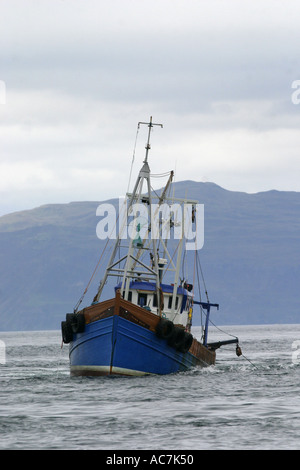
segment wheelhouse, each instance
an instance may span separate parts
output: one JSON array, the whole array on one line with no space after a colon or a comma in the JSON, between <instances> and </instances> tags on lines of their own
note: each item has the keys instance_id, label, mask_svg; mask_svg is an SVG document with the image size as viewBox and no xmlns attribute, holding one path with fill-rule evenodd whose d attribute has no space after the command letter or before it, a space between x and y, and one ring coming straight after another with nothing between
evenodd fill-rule
<instances>
[{"instance_id":1,"label":"wheelhouse","mask_svg":"<svg viewBox=\"0 0 300 470\"><path fill-rule=\"evenodd\" d=\"M162 283L160 286L161 304L161 316L170 319L175 324L186 325L191 314L193 295L191 292L192 286L188 285L183 282L181 286L178 286L175 302L175 309L173 312L172 308L173 290L174 286ZM130 282L128 294L128 300L134 304L144 308L154 313L157 313L158 302L157 301L157 295L155 283L135 280ZM115 287L115 291L122 288L120 283Z\"/></svg>"}]
</instances>

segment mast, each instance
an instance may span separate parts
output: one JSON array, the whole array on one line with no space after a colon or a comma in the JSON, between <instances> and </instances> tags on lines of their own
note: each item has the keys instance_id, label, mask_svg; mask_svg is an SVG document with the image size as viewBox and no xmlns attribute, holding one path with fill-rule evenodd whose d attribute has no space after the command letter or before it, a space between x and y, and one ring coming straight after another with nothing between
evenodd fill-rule
<instances>
[{"instance_id":1,"label":"mast","mask_svg":"<svg viewBox=\"0 0 300 470\"><path fill-rule=\"evenodd\" d=\"M142 124L148 125L149 129L148 134L148 138L147 143L145 148L146 150L145 158L144 163L147 163L148 159L148 153L151 147L150 144L150 138L151 130L153 126L161 126L159 127L163 128L163 125L162 124L152 123L152 115L150 118L150 122L149 123L143 122L139 122L138 124L138 128L139 128L141 123Z\"/></svg>"},{"instance_id":2,"label":"mast","mask_svg":"<svg viewBox=\"0 0 300 470\"><path fill-rule=\"evenodd\" d=\"M158 304L158 308L160 312L159 279L158 259L155 239L152 240L153 254L153 265L152 269L141 262L138 258L133 255L135 247L133 237L131 237L128 250L127 255L115 261L115 259L121 239L123 226L117 237L109 262L95 298L98 302L103 289L109 275L119 276L122 275L121 294L122 296L124 291L124 298L127 299L129 290L130 280L134 275L133 268L133 264L138 265L138 269L135 273L141 275L146 273L149 278L154 278L156 282ZM150 170L148 162L148 156L150 148L150 137L153 126L158 126L163 127L163 124L152 123L152 117L151 115L149 123L143 122L138 122L138 129L142 123L149 126L148 135L146 146L146 152L142 167L137 178L132 194L130 196L127 212L127 216L128 216L134 203L140 203L142 198L142 191L144 182L146 181L148 196L150 215L149 213L150 221L152 216L151 195ZM125 260L125 267L122 269L116 266Z\"/></svg>"}]
</instances>

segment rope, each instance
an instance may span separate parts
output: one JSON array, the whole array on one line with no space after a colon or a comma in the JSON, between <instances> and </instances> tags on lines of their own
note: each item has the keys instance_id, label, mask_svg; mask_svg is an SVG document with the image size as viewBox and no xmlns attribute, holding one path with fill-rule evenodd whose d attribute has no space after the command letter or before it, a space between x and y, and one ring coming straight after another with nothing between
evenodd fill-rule
<instances>
[{"instance_id":1,"label":"rope","mask_svg":"<svg viewBox=\"0 0 300 470\"><path fill-rule=\"evenodd\" d=\"M198 262L201 275L203 283L205 289L206 299L207 297L207 301L209 304L209 300L208 293L205 281L203 272L200 260L198 253L197 251L196 253L196 257Z\"/></svg>"},{"instance_id":2,"label":"rope","mask_svg":"<svg viewBox=\"0 0 300 470\"><path fill-rule=\"evenodd\" d=\"M200 300L201 301L200 283L199 280L198 263L201 273L202 280L205 288L205 292L207 299L208 303L209 302L207 290L201 265L200 260L198 256L198 252L196 250L196 254L195 258L199 261L196 265L197 274L197 278L199 290L199 294ZM213 322L209 317L209 322L218 330L224 334L225 334L238 340L238 337L227 332L223 330L219 327L213 323ZM258 367L247 357L242 353L241 352L241 356L246 360L256 369L258 369ZM206 314L203 310L202 306L200 306L201 308L201 324L202 322L202 313Z\"/></svg>"},{"instance_id":3,"label":"rope","mask_svg":"<svg viewBox=\"0 0 300 470\"><path fill-rule=\"evenodd\" d=\"M86 294L91 283L99 267L99 265L104 254L107 248L108 244L111 239L111 236L109 236L103 249L100 257L93 272L87 285L82 295L78 301L74 308L74 313L76 313L78 309L84 298L85 294ZM112 229L111 233L113 233L119 219L120 214L118 214L113 228Z\"/></svg>"},{"instance_id":4,"label":"rope","mask_svg":"<svg viewBox=\"0 0 300 470\"><path fill-rule=\"evenodd\" d=\"M109 238L108 238L105 246L98 261L90 279L82 295L78 301L74 308L74 313L76 313L78 309L84 298L85 294L86 294L91 283L97 271L103 255L107 247L109 240Z\"/></svg>"},{"instance_id":5,"label":"rope","mask_svg":"<svg viewBox=\"0 0 300 470\"><path fill-rule=\"evenodd\" d=\"M211 319L209 319L209 322L217 329L221 332L233 338L238 339L238 337L234 335L230 334L227 332L223 330L219 327L213 323Z\"/></svg>"},{"instance_id":6,"label":"rope","mask_svg":"<svg viewBox=\"0 0 300 470\"><path fill-rule=\"evenodd\" d=\"M230 334L227 332L226 332L217 326L209 319L209 322L217 329L221 332L228 335L229 336L233 337L234 338L238 339L238 337L234 335ZM241 352L241 356L248 361L251 365L257 369L259 368L248 358L242 353Z\"/></svg>"},{"instance_id":7,"label":"rope","mask_svg":"<svg viewBox=\"0 0 300 470\"><path fill-rule=\"evenodd\" d=\"M127 194L129 191L131 178L132 174L133 166L135 158L135 153L136 149L137 141L139 130L139 126L138 124L136 135L135 142L134 146L132 159L130 172L128 184L127 190Z\"/></svg>"},{"instance_id":8,"label":"rope","mask_svg":"<svg viewBox=\"0 0 300 470\"><path fill-rule=\"evenodd\" d=\"M197 262L195 263L196 265L197 279L199 295L199 301L201 302L202 300L200 284L198 267L198 263ZM202 333L201 336L202 341L204 337L204 332L203 315L203 310L202 305L199 305L200 309L200 313L201 317L200 317ZM197 261L197 251L195 251L195 261Z\"/></svg>"},{"instance_id":9,"label":"rope","mask_svg":"<svg viewBox=\"0 0 300 470\"><path fill-rule=\"evenodd\" d=\"M249 362L254 368L258 370L258 368L254 363L249 360L251 359L248 359L242 352L241 356Z\"/></svg>"},{"instance_id":10,"label":"rope","mask_svg":"<svg viewBox=\"0 0 300 470\"><path fill-rule=\"evenodd\" d=\"M110 239L110 237L108 237L107 241L103 250L90 279L82 295L78 301L74 308L74 313L76 313L78 309L84 298L85 294L86 294L91 283L97 271L103 255L106 249ZM135 140L132 159L130 171L128 184L127 193L129 192L130 184L135 156L136 149L138 136L139 132L139 126L138 124ZM119 213L115 224L116 227L117 222L119 218ZM114 230L115 227L112 229Z\"/></svg>"}]
</instances>

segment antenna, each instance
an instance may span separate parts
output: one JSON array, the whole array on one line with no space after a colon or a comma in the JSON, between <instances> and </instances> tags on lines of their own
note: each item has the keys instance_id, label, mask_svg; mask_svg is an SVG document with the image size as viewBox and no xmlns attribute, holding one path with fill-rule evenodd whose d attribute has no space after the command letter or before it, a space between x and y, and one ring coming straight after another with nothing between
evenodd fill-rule
<instances>
[{"instance_id":1,"label":"antenna","mask_svg":"<svg viewBox=\"0 0 300 470\"><path fill-rule=\"evenodd\" d=\"M150 136L151 130L153 126L161 126L159 127L163 128L163 125L162 124L152 123L152 116L150 117L150 121L149 123L145 122L139 122L138 125L138 130L140 126L140 124L143 124L148 125L149 129L148 134L148 138L147 143L145 148L146 150L145 158L144 163L147 163L148 157L148 153L151 147L150 144Z\"/></svg>"}]
</instances>

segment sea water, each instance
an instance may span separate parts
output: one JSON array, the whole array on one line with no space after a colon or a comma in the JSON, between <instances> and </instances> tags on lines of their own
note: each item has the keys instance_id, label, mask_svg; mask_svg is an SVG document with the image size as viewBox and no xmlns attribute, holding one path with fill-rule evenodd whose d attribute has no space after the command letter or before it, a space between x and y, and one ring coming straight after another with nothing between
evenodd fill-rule
<instances>
[{"instance_id":1,"label":"sea water","mask_svg":"<svg viewBox=\"0 0 300 470\"><path fill-rule=\"evenodd\" d=\"M217 351L216 365L204 369L194 368L186 372L166 376L74 378L69 376L68 346L61 347L61 331L11 332L0 332L0 395L0 449L28 449L39 450L58 449L152 450L251 449L300 449L300 325L265 325L260 326L225 326L222 330L239 337L243 355L237 358L234 345L223 347ZM228 338L226 334L212 328L210 335L210 342ZM196 327L193 332L196 337L201 337L201 329Z\"/></svg>"}]
</instances>

